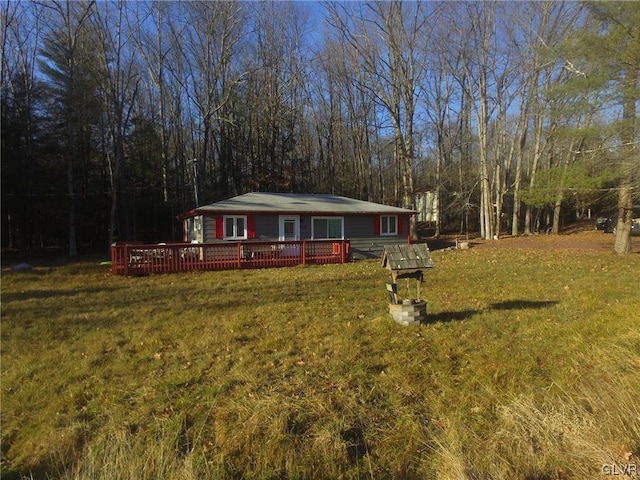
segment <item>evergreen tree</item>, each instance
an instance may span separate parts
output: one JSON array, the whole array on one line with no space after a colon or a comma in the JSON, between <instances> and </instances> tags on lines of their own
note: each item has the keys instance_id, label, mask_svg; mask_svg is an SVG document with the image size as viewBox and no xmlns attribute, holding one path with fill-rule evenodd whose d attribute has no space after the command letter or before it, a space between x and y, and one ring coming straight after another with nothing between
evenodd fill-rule
<instances>
[{"instance_id":1,"label":"evergreen tree","mask_svg":"<svg viewBox=\"0 0 640 480\"><path fill-rule=\"evenodd\" d=\"M565 68L574 73L574 81L587 90L607 93L607 98L600 103L602 117L608 120L605 131L614 132L607 147L617 153L620 176L618 203L619 216L614 246L616 253L629 253L631 249L632 208L634 201L634 190L637 199L638 177L640 163L636 141L638 134L638 127L636 105L640 97L638 80L640 75L640 9L635 2L588 2L587 7L592 20L577 35L571 49L568 53Z\"/></svg>"},{"instance_id":2,"label":"evergreen tree","mask_svg":"<svg viewBox=\"0 0 640 480\"><path fill-rule=\"evenodd\" d=\"M94 2L84 2L78 3L67 0L52 2L49 7L54 11L52 28L44 38L41 54L40 68L48 79L47 88L49 95L48 111L52 117L51 126L58 144L57 148L64 161L68 197L69 257L78 255L76 226L77 222L77 169L86 164L91 151L91 126L96 110L96 95L95 84L92 79L90 64L93 57L87 31L88 18L94 6Z\"/></svg>"}]
</instances>

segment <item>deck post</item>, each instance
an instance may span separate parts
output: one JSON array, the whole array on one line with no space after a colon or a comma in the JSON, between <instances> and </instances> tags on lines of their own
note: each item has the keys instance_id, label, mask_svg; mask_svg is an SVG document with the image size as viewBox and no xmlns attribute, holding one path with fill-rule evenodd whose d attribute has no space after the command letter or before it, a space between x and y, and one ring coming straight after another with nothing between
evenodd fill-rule
<instances>
[{"instance_id":1,"label":"deck post","mask_svg":"<svg viewBox=\"0 0 640 480\"><path fill-rule=\"evenodd\" d=\"M304 241L303 239L301 252L302 256L302 264L305 265L306 265L306 252L307 244L305 239Z\"/></svg>"},{"instance_id":2,"label":"deck post","mask_svg":"<svg viewBox=\"0 0 640 480\"><path fill-rule=\"evenodd\" d=\"M117 275L117 258L115 246L114 242L111 246L111 270L113 275Z\"/></svg>"},{"instance_id":3,"label":"deck post","mask_svg":"<svg viewBox=\"0 0 640 480\"><path fill-rule=\"evenodd\" d=\"M129 274L129 259L128 248L128 244L125 243L124 247L123 248L123 256L122 260L124 263L124 274L127 275Z\"/></svg>"},{"instance_id":4,"label":"deck post","mask_svg":"<svg viewBox=\"0 0 640 480\"><path fill-rule=\"evenodd\" d=\"M242 244L241 242L237 242L237 268L240 269L241 267L241 258L242 248Z\"/></svg>"}]
</instances>

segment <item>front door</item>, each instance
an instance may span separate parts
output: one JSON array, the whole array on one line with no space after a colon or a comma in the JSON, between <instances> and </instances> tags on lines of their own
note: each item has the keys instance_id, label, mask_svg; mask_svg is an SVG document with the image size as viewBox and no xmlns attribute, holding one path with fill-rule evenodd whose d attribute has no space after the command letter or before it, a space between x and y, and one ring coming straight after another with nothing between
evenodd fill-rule
<instances>
[{"instance_id":1,"label":"front door","mask_svg":"<svg viewBox=\"0 0 640 480\"><path fill-rule=\"evenodd\" d=\"M300 220L299 216L280 216L279 235L279 240L284 241L296 241L300 239Z\"/></svg>"},{"instance_id":2,"label":"front door","mask_svg":"<svg viewBox=\"0 0 640 480\"><path fill-rule=\"evenodd\" d=\"M279 216L279 241L298 241L300 238L300 220L299 216ZM283 246L282 251L283 257L296 257L300 255L300 245L296 243L297 244L287 244Z\"/></svg>"}]
</instances>

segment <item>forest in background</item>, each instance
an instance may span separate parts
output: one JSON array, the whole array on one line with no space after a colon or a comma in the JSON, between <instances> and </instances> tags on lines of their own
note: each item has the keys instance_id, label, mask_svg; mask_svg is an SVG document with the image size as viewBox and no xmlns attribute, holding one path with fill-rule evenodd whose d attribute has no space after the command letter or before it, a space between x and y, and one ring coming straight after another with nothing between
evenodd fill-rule
<instances>
[{"instance_id":1,"label":"forest in background","mask_svg":"<svg viewBox=\"0 0 640 480\"><path fill-rule=\"evenodd\" d=\"M61 246L72 256L85 251L105 251L113 241L136 240L151 242L181 239L181 227L175 216L189 209L251 191L329 193L413 209L416 193L431 192L439 199L435 235L448 230L479 233L482 238L545 231L557 233L562 222L586 216L587 212L621 211L615 249L621 254L630 249L631 206L639 202L640 162L637 148L640 54L640 6L634 2L282 2L20 1L2 3L1 143L2 247L23 252Z\"/></svg>"}]
</instances>

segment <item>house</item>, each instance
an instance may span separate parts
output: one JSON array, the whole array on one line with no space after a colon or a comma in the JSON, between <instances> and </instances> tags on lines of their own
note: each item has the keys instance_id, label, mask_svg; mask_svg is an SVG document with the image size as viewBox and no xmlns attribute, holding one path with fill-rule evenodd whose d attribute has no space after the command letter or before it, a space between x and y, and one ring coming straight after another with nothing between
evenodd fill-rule
<instances>
[{"instance_id":1,"label":"house","mask_svg":"<svg viewBox=\"0 0 640 480\"><path fill-rule=\"evenodd\" d=\"M349 239L352 258L366 258L381 257L386 244L408 243L409 219L416 211L338 196L325 194L305 194L259 193L255 192L242 195L208 205L202 206L177 216L183 223L183 238L184 242L205 243L258 240L265 241L282 241L336 239Z\"/></svg>"},{"instance_id":2,"label":"house","mask_svg":"<svg viewBox=\"0 0 640 480\"><path fill-rule=\"evenodd\" d=\"M416 220L419 222L436 222L438 213L438 206L439 200L437 195L436 197L436 192L429 191L427 192L422 192L414 194L414 204L416 207L417 215Z\"/></svg>"}]
</instances>

